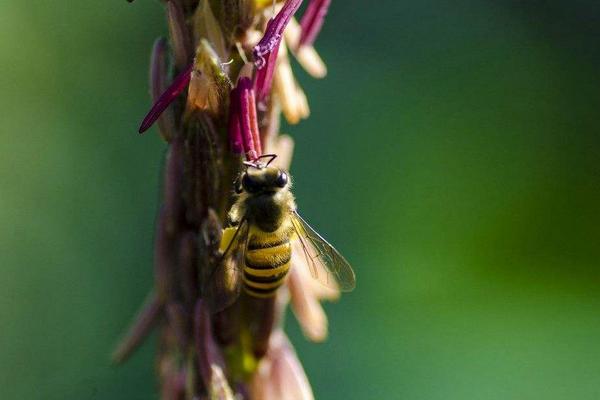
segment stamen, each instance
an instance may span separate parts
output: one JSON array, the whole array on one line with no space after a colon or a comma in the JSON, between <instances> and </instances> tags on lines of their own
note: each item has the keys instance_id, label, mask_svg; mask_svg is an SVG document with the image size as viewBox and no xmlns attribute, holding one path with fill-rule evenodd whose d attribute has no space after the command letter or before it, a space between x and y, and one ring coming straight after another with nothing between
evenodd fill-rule
<instances>
[{"instance_id":1,"label":"stamen","mask_svg":"<svg viewBox=\"0 0 600 400\"><path fill-rule=\"evenodd\" d=\"M252 137L257 155L258 158L262 153L262 145L260 137L258 122L256 107L256 103L255 94L253 89L248 89L248 106L251 128Z\"/></svg>"},{"instance_id":2,"label":"stamen","mask_svg":"<svg viewBox=\"0 0 600 400\"><path fill-rule=\"evenodd\" d=\"M267 23L265 33L259 43L254 47L253 52L255 66L258 70L255 79L255 88L258 102L261 102L268 94L271 87L273 74L277 57L277 54L284 30L290 20L300 7L302 0L287 0L277 15Z\"/></svg>"},{"instance_id":3,"label":"stamen","mask_svg":"<svg viewBox=\"0 0 600 400\"><path fill-rule=\"evenodd\" d=\"M259 62L255 60L255 65L257 66L258 70L255 75L254 86L258 101L261 102L268 96L271 90L278 53L281 40L279 39L276 48L268 54L266 61L264 61L265 68L259 67Z\"/></svg>"},{"instance_id":4,"label":"stamen","mask_svg":"<svg viewBox=\"0 0 600 400\"><path fill-rule=\"evenodd\" d=\"M262 154L262 148L259 131L256 107L256 101L250 78L246 77L239 78L238 86L231 91L230 102L229 131L229 136L231 149L235 154L245 153L247 160L254 161Z\"/></svg>"},{"instance_id":5,"label":"stamen","mask_svg":"<svg viewBox=\"0 0 600 400\"><path fill-rule=\"evenodd\" d=\"M309 4L301 20L300 24L302 29L302 33L299 42L299 46L312 45L321 29L326 15L331 2L331 0L312 0Z\"/></svg>"},{"instance_id":6,"label":"stamen","mask_svg":"<svg viewBox=\"0 0 600 400\"><path fill-rule=\"evenodd\" d=\"M230 150L235 154L242 154L244 150L243 143L240 121L239 98L239 91L237 87L231 91L230 98L228 129L230 146Z\"/></svg>"},{"instance_id":7,"label":"stamen","mask_svg":"<svg viewBox=\"0 0 600 400\"><path fill-rule=\"evenodd\" d=\"M237 50L240 57L244 63L244 64L248 64L249 62L247 58L244 50L241 43L238 41L236 41L235 45Z\"/></svg>"},{"instance_id":8,"label":"stamen","mask_svg":"<svg viewBox=\"0 0 600 400\"><path fill-rule=\"evenodd\" d=\"M190 81L193 68L193 64L191 64L176 77L172 83L162 95L158 99L146 116L141 124L138 132L141 134L148 130L160 116L165 109L186 89Z\"/></svg>"},{"instance_id":9,"label":"stamen","mask_svg":"<svg viewBox=\"0 0 600 400\"><path fill-rule=\"evenodd\" d=\"M256 105L253 90L251 86L251 82L249 78L244 77L239 80L238 87L240 91L240 122L244 147L247 159L254 160L261 154L262 150L260 144L256 114Z\"/></svg>"},{"instance_id":10,"label":"stamen","mask_svg":"<svg viewBox=\"0 0 600 400\"><path fill-rule=\"evenodd\" d=\"M150 91L152 100L155 101L160 97L168 85L167 78L168 80L167 40L163 38L158 38L154 44L151 57L150 70ZM172 110L168 110L159 117L157 121L160 134L167 142L171 142L176 133L174 117Z\"/></svg>"}]
</instances>

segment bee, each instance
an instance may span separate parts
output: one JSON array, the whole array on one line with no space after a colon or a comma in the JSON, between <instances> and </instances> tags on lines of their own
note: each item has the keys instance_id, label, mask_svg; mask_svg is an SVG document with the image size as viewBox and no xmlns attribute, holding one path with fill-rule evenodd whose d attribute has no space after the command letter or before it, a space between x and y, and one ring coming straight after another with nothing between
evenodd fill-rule
<instances>
[{"instance_id":1,"label":"bee","mask_svg":"<svg viewBox=\"0 0 600 400\"><path fill-rule=\"evenodd\" d=\"M291 178L285 171L269 165L277 155L264 155L256 162L245 162L246 168L236 183L237 198L229 213L231 226L225 229L221 242L222 255L217 270L226 275L225 284L214 283L221 290L213 290L212 296L217 310L224 308L233 302L243 288L248 295L255 298L269 298L274 296L278 288L282 286L288 274L292 257L304 257L312 277L326 286L350 292L355 286L355 275L350 265L342 255L309 225L298 213L294 197L290 190L291 186ZM293 247L301 248L303 254L294 254ZM271 158L267 163L262 163L260 159ZM296 239L301 246L291 246Z\"/></svg>"}]
</instances>

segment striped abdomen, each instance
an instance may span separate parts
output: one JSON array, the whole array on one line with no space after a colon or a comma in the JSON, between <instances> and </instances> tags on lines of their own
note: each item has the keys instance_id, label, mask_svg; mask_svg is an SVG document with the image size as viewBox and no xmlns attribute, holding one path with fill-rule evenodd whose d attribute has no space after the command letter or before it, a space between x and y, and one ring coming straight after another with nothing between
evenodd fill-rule
<instances>
[{"instance_id":1,"label":"striped abdomen","mask_svg":"<svg viewBox=\"0 0 600 400\"><path fill-rule=\"evenodd\" d=\"M251 296L264 298L273 296L275 292L283 283L290 267L291 253L291 248L290 239L291 233L289 229L280 229L280 232L269 233L257 230L250 235L246 252L243 278L245 291Z\"/></svg>"}]
</instances>

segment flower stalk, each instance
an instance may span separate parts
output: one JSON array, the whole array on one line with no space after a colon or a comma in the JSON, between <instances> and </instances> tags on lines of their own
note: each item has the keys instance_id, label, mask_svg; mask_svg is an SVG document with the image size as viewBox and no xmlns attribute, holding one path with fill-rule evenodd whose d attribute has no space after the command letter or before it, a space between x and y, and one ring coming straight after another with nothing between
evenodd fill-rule
<instances>
[{"instance_id":1,"label":"flower stalk","mask_svg":"<svg viewBox=\"0 0 600 400\"><path fill-rule=\"evenodd\" d=\"M327 72L313 45L331 1L310 0L299 24L295 18L303 0L163 0L170 39L158 38L154 44L150 65L150 92L154 104L139 127L142 134L156 123L159 133L168 145L161 205L156 222L154 266L155 284L142 309L113 355L115 362L123 362L153 329L159 329L157 367L162 400L197 399L286 399L311 400L313 394L298 358L283 330L282 317L289 302L307 338L314 341L324 340L327 334L327 319L319 301L336 299L339 291L322 287L309 276L306 267L293 267L286 283L272 299L257 299L242 293L234 303L215 313L209 305L220 301L214 294L240 277L228 274L219 265L222 252L221 237L232 202L233 183L239 173L244 160L254 161L264 154L278 154L275 162L279 168L289 170L293 149L293 139L279 132L282 114L292 125L309 115L307 99L294 76L289 53L313 76L321 79ZM208 287L216 276L222 288Z\"/></svg>"}]
</instances>

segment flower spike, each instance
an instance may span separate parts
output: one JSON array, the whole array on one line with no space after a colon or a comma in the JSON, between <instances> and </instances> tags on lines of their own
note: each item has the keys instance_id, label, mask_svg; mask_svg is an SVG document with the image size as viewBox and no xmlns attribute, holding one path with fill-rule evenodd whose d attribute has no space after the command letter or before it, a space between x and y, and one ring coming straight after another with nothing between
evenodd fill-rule
<instances>
[{"instance_id":1,"label":"flower spike","mask_svg":"<svg viewBox=\"0 0 600 400\"><path fill-rule=\"evenodd\" d=\"M154 236L154 288L131 329L113 355L114 362L121 362L134 351L155 327L160 331L157 364L161 400L225 400L246 399L275 400L314 400L314 396L296 353L283 331L284 314L290 305L305 335L311 341L322 341L327 337L328 323L321 301L338 299L340 289L334 284L325 286L313 277L313 272L325 273L328 266L318 266L300 241L290 239L287 279L262 275L259 284L273 296L265 298L238 291L243 283L244 269L228 267L242 264L244 253L237 250L250 247L251 228L258 224L242 207L252 194L240 187L242 174L271 173L270 169L289 170L294 148L294 139L281 133L282 116L292 125L309 116L308 100L293 72L291 56L314 78L323 78L328 70L313 45L332 0L308 0L300 13L303 0L159 0L167 13L168 37L155 40L150 63L150 92L152 106L139 128L140 134L155 124L168 147L163 176L163 187ZM278 174L275 183L279 188L289 186L289 180ZM270 290L272 278L282 285L275 292ZM278 250L277 263L282 262L284 254ZM265 209L265 218L275 211Z\"/></svg>"}]
</instances>

